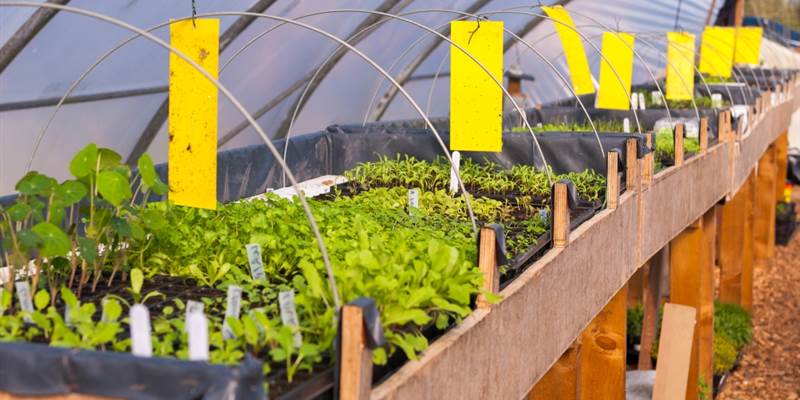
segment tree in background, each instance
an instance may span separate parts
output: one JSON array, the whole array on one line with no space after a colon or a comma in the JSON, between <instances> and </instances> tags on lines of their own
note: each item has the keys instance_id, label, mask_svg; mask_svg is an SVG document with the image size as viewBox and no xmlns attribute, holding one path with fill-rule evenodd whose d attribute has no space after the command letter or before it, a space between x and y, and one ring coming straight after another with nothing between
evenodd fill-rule
<instances>
[{"instance_id":1,"label":"tree in background","mask_svg":"<svg viewBox=\"0 0 800 400\"><path fill-rule=\"evenodd\" d=\"M750 15L763 17L777 21L786 25L795 30L800 30L800 0L749 0L745 2L746 11L746 15Z\"/></svg>"}]
</instances>

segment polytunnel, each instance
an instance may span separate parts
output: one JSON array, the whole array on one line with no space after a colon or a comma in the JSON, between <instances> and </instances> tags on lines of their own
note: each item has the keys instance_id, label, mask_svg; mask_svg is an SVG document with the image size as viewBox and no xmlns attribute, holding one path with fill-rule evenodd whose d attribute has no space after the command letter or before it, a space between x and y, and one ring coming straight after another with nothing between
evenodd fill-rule
<instances>
[{"instance_id":1,"label":"polytunnel","mask_svg":"<svg viewBox=\"0 0 800 400\"><path fill-rule=\"evenodd\" d=\"M2 167L0 171L0 194L11 194L15 181L29 169L54 174L79 147L91 142L114 149L131 161L146 151L157 162L166 162L166 135L167 52L140 37L119 49L92 70L69 95L44 135L34 155L35 144L54 107L70 86L103 54L130 36L129 32L83 16L28 7L2 7L2 60L0 71L0 122L2 126ZM314 132L334 124L416 118L411 106L373 69L352 53L340 51L325 62L337 49L337 43L297 27L283 26L253 40L280 22L244 16L220 16L221 26L221 82L229 88L273 139L285 136L302 92L310 86L292 128L292 135ZM554 40L554 25L541 17L543 11L525 1L344 1L332 3L275 0L271 1L198 1L195 8L199 14L226 11L249 11L301 19L350 42L391 73L425 109L432 118L446 116L449 109L448 43L410 24L365 12L372 10L402 15L447 34L449 20L463 18L452 10L476 14L506 10L518 13L492 13L490 19L504 21L506 28L530 43L556 66L561 73L567 74L560 41ZM555 2L580 13L573 16L576 26L599 48L604 27L643 34L677 28L698 34L707 21L713 21L721 4L698 1L658 1L645 3L634 1L603 2L574 0ZM95 11L145 29L192 13L192 3L188 1L169 2L155 10L148 1L118 2L69 1L70 6ZM546 103L572 96L548 65L509 35L505 35L505 63L516 63L536 80L525 82L524 90L536 103ZM226 100L221 101L219 113L220 150L225 150L258 143L260 139ZM665 41L652 39L655 50L638 45L644 59L658 74L663 74ZM634 82L641 83L651 79L640 61L634 64ZM600 56L587 46L592 73L598 74ZM168 25L152 31L160 38L168 39ZM309 82L323 62L325 67Z\"/></svg>"},{"instance_id":2,"label":"polytunnel","mask_svg":"<svg viewBox=\"0 0 800 400\"><path fill-rule=\"evenodd\" d=\"M800 324L800 239L795 235L800 211L800 52L791 14L800 10L796 0L334 0L0 0L0 399L380 399L666 399L795 398L800 369L796 345Z\"/></svg>"}]
</instances>

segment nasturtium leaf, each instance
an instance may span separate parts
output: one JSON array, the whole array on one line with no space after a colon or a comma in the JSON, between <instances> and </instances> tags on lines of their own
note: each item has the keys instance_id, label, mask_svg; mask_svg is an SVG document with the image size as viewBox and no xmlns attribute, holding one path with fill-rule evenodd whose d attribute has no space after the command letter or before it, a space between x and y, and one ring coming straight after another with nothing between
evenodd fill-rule
<instances>
[{"instance_id":1,"label":"nasturtium leaf","mask_svg":"<svg viewBox=\"0 0 800 400\"><path fill-rule=\"evenodd\" d=\"M69 169L71 174L77 178L79 178L90 175L95 170L98 156L98 150L95 144L91 143L82 149L75 155L70 163Z\"/></svg>"},{"instance_id":2,"label":"nasturtium leaf","mask_svg":"<svg viewBox=\"0 0 800 400\"><path fill-rule=\"evenodd\" d=\"M83 237L79 237L78 240L79 249L81 258L85 260L90 263L94 262L96 259L98 254L96 241L92 239Z\"/></svg>"},{"instance_id":3,"label":"nasturtium leaf","mask_svg":"<svg viewBox=\"0 0 800 400\"><path fill-rule=\"evenodd\" d=\"M138 268L133 268L130 273L131 289L134 293L140 293L144 282L144 276L142 271Z\"/></svg>"},{"instance_id":4,"label":"nasturtium leaf","mask_svg":"<svg viewBox=\"0 0 800 400\"><path fill-rule=\"evenodd\" d=\"M24 249L29 250L37 248L42 244L42 239L40 236L28 229L24 229L16 232L17 239L20 243Z\"/></svg>"},{"instance_id":5,"label":"nasturtium leaf","mask_svg":"<svg viewBox=\"0 0 800 400\"><path fill-rule=\"evenodd\" d=\"M102 197L114 206L119 206L127 199L131 199L131 190L128 180L124 176L117 172L113 171L103 171L98 175L97 182L97 187Z\"/></svg>"},{"instance_id":6,"label":"nasturtium leaf","mask_svg":"<svg viewBox=\"0 0 800 400\"><path fill-rule=\"evenodd\" d=\"M47 222L41 222L33 227L31 230L41 238L42 242L40 250L43 257L65 256L71 247L71 243L66 233L60 228L54 224Z\"/></svg>"},{"instance_id":7,"label":"nasturtium leaf","mask_svg":"<svg viewBox=\"0 0 800 400\"><path fill-rule=\"evenodd\" d=\"M50 302L50 296L47 290L39 290L34 297L34 304L36 309L40 311L47 307Z\"/></svg>"},{"instance_id":8,"label":"nasturtium leaf","mask_svg":"<svg viewBox=\"0 0 800 400\"><path fill-rule=\"evenodd\" d=\"M56 224L60 224L63 220L65 216L65 206L59 201L55 200L51 202L48 208L48 221Z\"/></svg>"},{"instance_id":9,"label":"nasturtium leaf","mask_svg":"<svg viewBox=\"0 0 800 400\"><path fill-rule=\"evenodd\" d=\"M139 158L138 163L139 173L146 188L148 188L158 195L164 195L168 190L168 186L161 180L156 171L152 159L148 154L144 154Z\"/></svg>"},{"instance_id":10,"label":"nasturtium leaf","mask_svg":"<svg viewBox=\"0 0 800 400\"><path fill-rule=\"evenodd\" d=\"M102 171L114 169L119 166L121 161L121 157L118 153L113 150L106 148L97 148L97 154L99 165L99 170Z\"/></svg>"},{"instance_id":11,"label":"nasturtium leaf","mask_svg":"<svg viewBox=\"0 0 800 400\"><path fill-rule=\"evenodd\" d=\"M23 195L48 195L57 185L57 181L54 179L34 171L32 171L25 175L17 184L15 188Z\"/></svg>"},{"instance_id":12,"label":"nasturtium leaf","mask_svg":"<svg viewBox=\"0 0 800 400\"><path fill-rule=\"evenodd\" d=\"M131 226L125 219L114 216L110 222L110 226L115 233L121 237L125 238L132 237L133 234Z\"/></svg>"},{"instance_id":13,"label":"nasturtium leaf","mask_svg":"<svg viewBox=\"0 0 800 400\"><path fill-rule=\"evenodd\" d=\"M63 204L65 206L70 206L77 203L87 195L88 191L85 185L79 181L75 180L69 180L64 182L56 188L56 195Z\"/></svg>"},{"instance_id":14,"label":"nasturtium leaf","mask_svg":"<svg viewBox=\"0 0 800 400\"><path fill-rule=\"evenodd\" d=\"M18 222L24 220L28 216L31 211L32 213L32 208L28 204L22 203L17 203L10 207L6 210L12 222Z\"/></svg>"}]
</instances>

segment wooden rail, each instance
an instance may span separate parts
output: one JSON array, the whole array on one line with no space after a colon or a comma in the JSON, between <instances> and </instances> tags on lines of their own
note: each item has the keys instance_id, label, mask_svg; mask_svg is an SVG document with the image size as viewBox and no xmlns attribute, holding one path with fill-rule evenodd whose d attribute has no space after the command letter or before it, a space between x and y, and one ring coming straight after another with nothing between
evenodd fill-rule
<instances>
[{"instance_id":1,"label":"wooden rail","mask_svg":"<svg viewBox=\"0 0 800 400\"><path fill-rule=\"evenodd\" d=\"M606 209L570 233L567 246L549 251L500 293L504 300L491 308L476 310L459 325L433 343L419 360L410 362L372 391L371 399L457 398L462 399L519 399L529 393L536 382L559 360L575 360L574 352L568 351L587 327L625 285L634 272L693 223L705 219L709 225L714 220L708 212L721 200L730 199L744 184L768 148L788 127L792 112L800 107L800 89L794 80L785 101L772 106L769 93L761 100L746 132L728 132L731 124L723 120L720 142L701 154L684 160L682 165L662 170L648 182L638 178L647 175L646 164L640 160L636 179L628 182L627 191L619 197L616 209ZM697 296L707 298L707 290ZM699 319L697 324L708 324Z\"/></svg>"}]
</instances>

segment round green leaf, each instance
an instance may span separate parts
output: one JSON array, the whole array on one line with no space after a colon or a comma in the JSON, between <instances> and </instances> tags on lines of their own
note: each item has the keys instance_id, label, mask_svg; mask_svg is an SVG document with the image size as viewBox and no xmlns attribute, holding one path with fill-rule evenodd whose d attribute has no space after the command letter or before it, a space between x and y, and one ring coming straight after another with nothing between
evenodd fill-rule
<instances>
[{"instance_id":1,"label":"round green leaf","mask_svg":"<svg viewBox=\"0 0 800 400\"><path fill-rule=\"evenodd\" d=\"M87 238L83 237L79 237L78 240L80 255L83 259L90 263L95 261L98 255L97 248L97 244L94 240Z\"/></svg>"},{"instance_id":2,"label":"round green leaf","mask_svg":"<svg viewBox=\"0 0 800 400\"><path fill-rule=\"evenodd\" d=\"M35 308L40 311L49 305L50 301L50 296L47 290L40 290L34 295L34 300Z\"/></svg>"},{"instance_id":3,"label":"round green leaf","mask_svg":"<svg viewBox=\"0 0 800 400\"><path fill-rule=\"evenodd\" d=\"M168 191L168 187L159 177L154 167L152 160L148 154L143 154L138 161L138 166L142 181L146 188L148 188L158 195L163 195Z\"/></svg>"},{"instance_id":4,"label":"round green leaf","mask_svg":"<svg viewBox=\"0 0 800 400\"><path fill-rule=\"evenodd\" d=\"M79 202L81 200L89 193L85 185L79 181L75 180L69 180L62 183L56 190L56 194L64 206L69 206Z\"/></svg>"},{"instance_id":5,"label":"round green leaf","mask_svg":"<svg viewBox=\"0 0 800 400\"><path fill-rule=\"evenodd\" d=\"M12 221L16 222L24 220L29 214L33 210L28 204L22 203L17 203L12 206L6 210L11 220Z\"/></svg>"},{"instance_id":6,"label":"round green leaf","mask_svg":"<svg viewBox=\"0 0 800 400\"><path fill-rule=\"evenodd\" d=\"M109 170L113 169L119 166L121 161L121 157L118 153L113 150L106 148L98 148L97 155L99 163L99 167L100 171Z\"/></svg>"},{"instance_id":7,"label":"round green leaf","mask_svg":"<svg viewBox=\"0 0 800 400\"><path fill-rule=\"evenodd\" d=\"M22 246L26 250L31 250L39 247L42 243L42 238L38 235L30 230L26 229L22 229L16 233L18 239Z\"/></svg>"},{"instance_id":8,"label":"round green leaf","mask_svg":"<svg viewBox=\"0 0 800 400\"><path fill-rule=\"evenodd\" d=\"M40 250L43 257L65 256L71 247L71 243L66 233L57 226L51 223L45 222L41 222L33 227L31 230L41 238L42 242Z\"/></svg>"},{"instance_id":9,"label":"round green leaf","mask_svg":"<svg viewBox=\"0 0 800 400\"><path fill-rule=\"evenodd\" d=\"M69 165L70 172L74 177L80 178L88 175L94 171L97 162L98 150L95 144L91 143L78 152L73 158Z\"/></svg>"},{"instance_id":10,"label":"round green leaf","mask_svg":"<svg viewBox=\"0 0 800 400\"><path fill-rule=\"evenodd\" d=\"M25 175L17 184L15 188L23 195L47 195L58 185L56 180L45 175L39 174L38 172L32 171Z\"/></svg>"},{"instance_id":11,"label":"round green leaf","mask_svg":"<svg viewBox=\"0 0 800 400\"><path fill-rule=\"evenodd\" d=\"M97 184L98 190L103 198L115 206L119 206L124 201L131 198L131 189L128 181L124 176L117 172L113 171L103 171L98 175Z\"/></svg>"}]
</instances>

